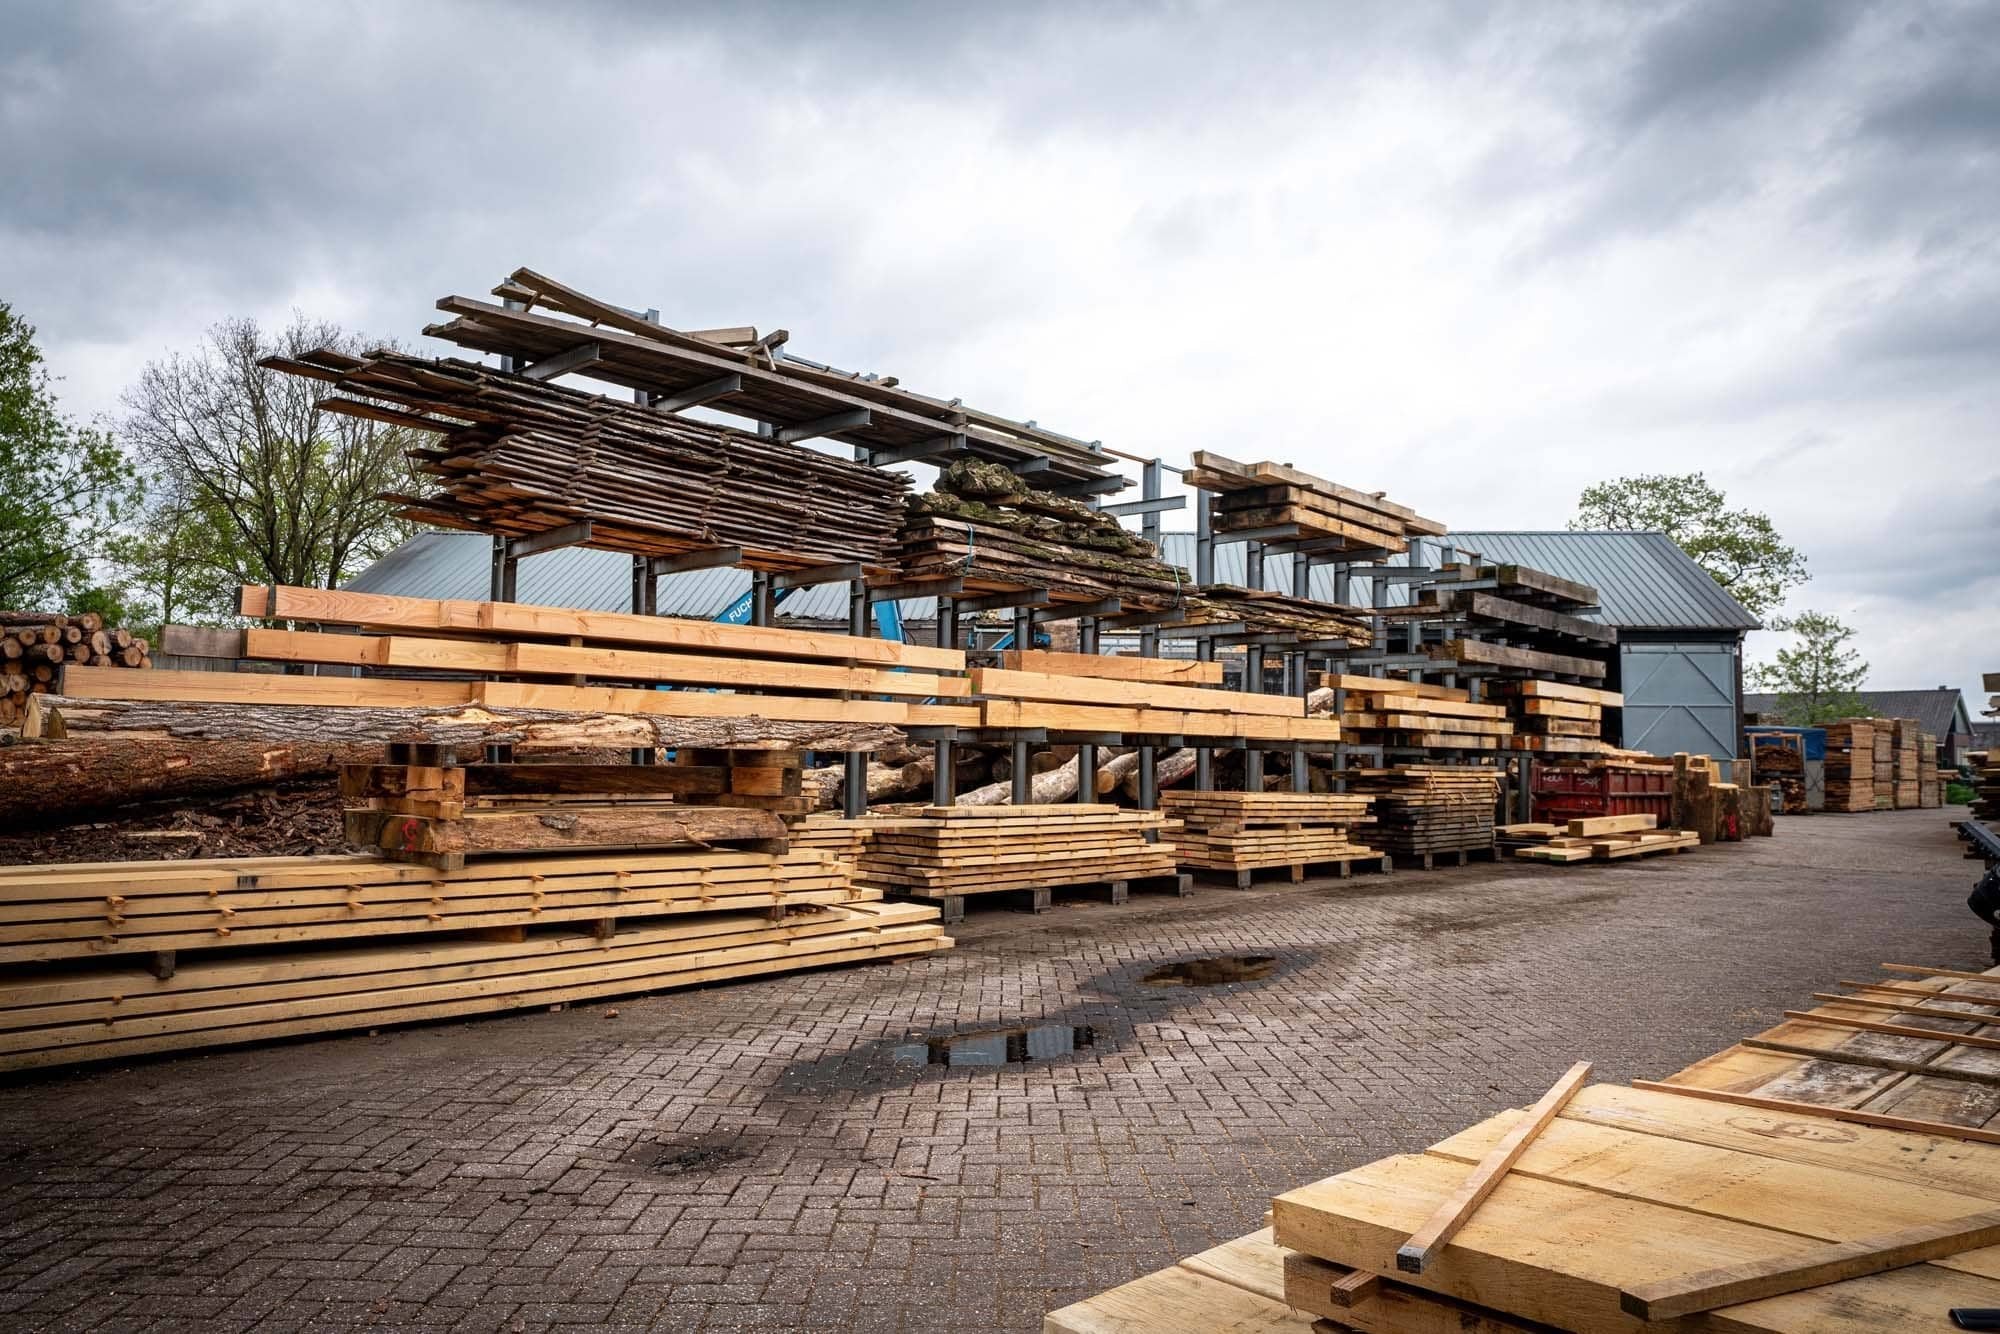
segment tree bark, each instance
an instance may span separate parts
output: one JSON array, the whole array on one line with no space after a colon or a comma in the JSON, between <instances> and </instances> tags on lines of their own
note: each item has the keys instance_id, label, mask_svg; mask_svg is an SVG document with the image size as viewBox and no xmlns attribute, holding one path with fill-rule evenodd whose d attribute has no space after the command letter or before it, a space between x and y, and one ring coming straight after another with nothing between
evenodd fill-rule
<instances>
[{"instance_id":1,"label":"tree bark","mask_svg":"<svg viewBox=\"0 0 2000 1334\"><path fill-rule=\"evenodd\" d=\"M64 741L28 741L0 749L0 823L60 823L139 802L210 795L270 785L284 780L333 775L341 763L366 763L380 759L379 745L163 740L90 738Z\"/></svg>"},{"instance_id":2,"label":"tree bark","mask_svg":"<svg viewBox=\"0 0 2000 1334\"><path fill-rule=\"evenodd\" d=\"M606 749L656 748L872 750L904 739L900 730L886 725L773 720L757 717L689 718L458 705L426 708L331 707L171 701L112 701L47 695L35 696L22 734L30 736L88 733L135 740L291 742L313 744L420 742L463 748L506 743L524 752L561 753Z\"/></svg>"},{"instance_id":3,"label":"tree bark","mask_svg":"<svg viewBox=\"0 0 2000 1334\"><path fill-rule=\"evenodd\" d=\"M1155 771L1158 789L1163 791L1170 786L1186 780L1196 769L1196 751L1192 748L1184 748L1172 752L1156 763ZM1135 766L1134 770L1122 779L1122 791L1135 802L1139 796L1139 776Z\"/></svg>"},{"instance_id":4,"label":"tree bark","mask_svg":"<svg viewBox=\"0 0 2000 1334\"><path fill-rule=\"evenodd\" d=\"M1053 804L1074 798L1078 786L1080 770L1080 757L1073 757L1066 764L1034 776L1031 781L1030 804ZM1012 804L1012 782L1007 781L989 784L958 795L957 804L975 806Z\"/></svg>"}]
</instances>

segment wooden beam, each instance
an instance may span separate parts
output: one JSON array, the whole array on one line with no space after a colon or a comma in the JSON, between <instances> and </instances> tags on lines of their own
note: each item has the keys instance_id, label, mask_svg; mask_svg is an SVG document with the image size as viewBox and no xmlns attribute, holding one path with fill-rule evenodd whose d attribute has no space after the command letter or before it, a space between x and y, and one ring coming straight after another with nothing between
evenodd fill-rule
<instances>
[{"instance_id":1,"label":"wooden beam","mask_svg":"<svg viewBox=\"0 0 2000 1334\"><path fill-rule=\"evenodd\" d=\"M1444 1247L1493 1191L1537 1135L1559 1113L1581 1087L1591 1068L1590 1062L1577 1062L1541 1097L1480 1162L1461 1185L1397 1251L1396 1262L1400 1272L1422 1273L1437 1251Z\"/></svg>"},{"instance_id":2,"label":"wooden beam","mask_svg":"<svg viewBox=\"0 0 2000 1334\"><path fill-rule=\"evenodd\" d=\"M1918 1061L1758 1038L1741 1039L1738 1045L1748 1049L1809 1059L1990 1086L2000 1087L2000 1073L1935 1066ZM1952 1035L1938 1034L1931 1039L1947 1045L1953 1041Z\"/></svg>"},{"instance_id":3,"label":"wooden beam","mask_svg":"<svg viewBox=\"0 0 2000 1334\"><path fill-rule=\"evenodd\" d=\"M704 405L740 392L742 387L742 376L736 373L727 373L676 393L652 400L650 406L656 410L673 413Z\"/></svg>"},{"instance_id":4,"label":"wooden beam","mask_svg":"<svg viewBox=\"0 0 2000 1334\"><path fill-rule=\"evenodd\" d=\"M1303 719L1305 703L1296 696L1252 694L1200 687L984 668L971 671L972 693L1005 698L1245 714Z\"/></svg>"},{"instance_id":5,"label":"wooden beam","mask_svg":"<svg viewBox=\"0 0 2000 1334\"><path fill-rule=\"evenodd\" d=\"M1942 977L1983 982L2000 986L2000 976L1993 973L1885 963L1881 966L1884 970L1921 976Z\"/></svg>"},{"instance_id":6,"label":"wooden beam","mask_svg":"<svg viewBox=\"0 0 2000 1334\"><path fill-rule=\"evenodd\" d=\"M1647 1321L1663 1321L1728 1306L1751 1302L1904 1267L2000 1243L2000 1209L1917 1226L1878 1236L1822 1245L1802 1253L1714 1268L1621 1291L1620 1306L1626 1313Z\"/></svg>"},{"instance_id":7,"label":"wooden beam","mask_svg":"<svg viewBox=\"0 0 2000 1334\"><path fill-rule=\"evenodd\" d=\"M1223 680L1223 663L1184 659L1158 659L1118 655L1071 653L1042 650L1005 650L1001 656L1002 666L1009 670L1185 685L1220 685Z\"/></svg>"},{"instance_id":8,"label":"wooden beam","mask_svg":"<svg viewBox=\"0 0 2000 1334\"><path fill-rule=\"evenodd\" d=\"M1857 1019L1814 1012L1785 1010L1785 1018L1830 1027L1933 1041L1944 1041L1964 1046L2000 1050L2000 1039L1973 1034L1944 1032L1918 1026ZM1983 1020L1978 1016L1960 1014L1950 1016L1964 1022L1979 1023Z\"/></svg>"},{"instance_id":9,"label":"wooden beam","mask_svg":"<svg viewBox=\"0 0 2000 1334\"><path fill-rule=\"evenodd\" d=\"M1328 1285L1328 1297L1334 1305L1343 1308L1350 1308L1375 1298L1380 1290L1382 1279L1371 1271L1356 1269Z\"/></svg>"},{"instance_id":10,"label":"wooden beam","mask_svg":"<svg viewBox=\"0 0 2000 1334\"><path fill-rule=\"evenodd\" d=\"M565 352L544 358L522 369L519 373L533 380L546 381L568 374L586 371L602 362L600 345L594 341L581 343Z\"/></svg>"},{"instance_id":11,"label":"wooden beam","mask_svg":"<svg viewBox=\"0 0 2000 1334\"><path fill-rule=\"evenodd\" d=\"M1656 1081L1634 1080L1630 1086L1636 1089L1726 1103L1779 1113L1812 1116L1893 1130L2000 1145L2000 1132L1933 1121L1765 1096Z\"/></svg>"},{"instance_id":12,"label":"wooden beam","mask_svg":"<svg viewBox=\"0 0 2000 1334\"><path fill-rule=\"evenodd\" d=\"M1948 1019L1983 1025L1994 1024L2000 1016L1925 1005L1918 1000L1899 1001L1851 996L1835 993L1813 993L1813 999L1869 1009L1933 1018ZM2000 998L1972 1003L2000 1007ZM1942 1000L1956 1000L1948 993L1928 993Z\"/></svg>"}]
</instances>

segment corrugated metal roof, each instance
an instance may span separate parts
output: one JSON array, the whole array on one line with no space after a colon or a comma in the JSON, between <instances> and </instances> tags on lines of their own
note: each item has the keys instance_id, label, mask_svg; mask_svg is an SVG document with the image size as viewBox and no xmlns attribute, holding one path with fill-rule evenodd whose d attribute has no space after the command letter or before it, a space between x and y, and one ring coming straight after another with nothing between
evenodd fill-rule
<instances>
[{"instance_id":1,"label":"corrugated metal roof","mask_svg":"<svg viewBox=\"0 0 2000 1334\"><path fill-rule=\"evenodd\" d=\"M1959 690L1942 687L1928 690L1857 691L1864 716L1916 719L1920 731L1927 732L1941 740L1953 733L1967 735L1972 725ZM1745 693L1743 707L1746 713L1776 713L1779 709L1779 696L1774 693Z\"/></svg>"},{"instance_id":2,"label":"corrugated metal roof","mask_svg":"<svg viewBox=\"0 0 2000 1334\"><path fill-rule=\"evenodd\" d=\"M1668 538L1659 532L1550 531L1546 532L1467 532L1425 542L1424 560L1437 560L1439 544L1461 552L1478 552L1484 562L1521 564L1598 588L1602 607L1590 617L1622 629L1719 631L1758 628L1759 623ZM426 531L348 582L352 590L431 598L483 599L489 590L491 541L477 534ZM630 558L622 554L568 547L529 558L520 565L518 595L526 603L605 610L630 609ZM671 574L660 581L660 613L710 619L749 589L750 575L737 568ZM847 619L847 591L844 585L827 585L795 592L780 605L782 617L837 623ZM1371 606L1371 580L1358 575L1344 598L1336 596L1333 569L1320 565L1312 571L1311 597ZM1218 546L1214 571L1218 582L1241 585L1246 581L1243 544ZM1194 565L1195 545L1192 533L1165 533L1162 556L1187 570ZM1265 587L1282 593L1292 590L1291 557L1276 552L1265 559ZM902 599L899 610L906 621L934 620L934 599ZM1390 587L1388 605L1406 601L1407 585Z\"/></svg>"}]
</instances>

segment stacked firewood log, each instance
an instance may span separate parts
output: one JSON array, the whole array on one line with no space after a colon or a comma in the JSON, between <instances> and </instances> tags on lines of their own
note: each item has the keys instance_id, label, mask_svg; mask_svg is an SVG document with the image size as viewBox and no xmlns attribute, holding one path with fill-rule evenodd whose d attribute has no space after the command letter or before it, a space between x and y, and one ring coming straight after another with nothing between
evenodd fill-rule
<instances>
[{"instance_id":1,"label":"stacked firewood log","mask_svg":"<svg viewBox=\"0 0 2000 1334\"><path fill-rule=\"evenodd\" d=\"M116 667L143 668L151 666L149 642L124 629L107 627L99 613L84 613L74 617L49 613L0 611L0 725L13 726L24 716L29 695L56 693L63 664Z\"/></svg>"},{"instance_id":2,"label":"stacked firewood log","mask_svg":"<svg viewBox=\"0 0 2000 1334\"><path fill-rule=\"evenodd\" d=\"M660 556L736 547L746 568L778 570L844 562L883 565L900 516L908 478L797 444L723 428L456 359L433 360L383 351L363 360L321 349L302 359L270 358L264 365L335 384L345 394L322 403L327 409L441 433L438 447L412 453L420 470L442 480L443 490L423 498L393 496L405 518L446 527L513 536L530 536L588 519L593 525L592 547Z\"/></svg>"}]
</instances>

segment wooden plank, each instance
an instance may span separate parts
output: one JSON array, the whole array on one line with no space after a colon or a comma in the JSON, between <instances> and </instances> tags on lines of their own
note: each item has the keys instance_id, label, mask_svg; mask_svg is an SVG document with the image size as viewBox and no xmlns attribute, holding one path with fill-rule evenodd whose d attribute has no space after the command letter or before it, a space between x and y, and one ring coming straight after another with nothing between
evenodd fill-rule
<instances>
[{"instance_id":1,"label":"wooden plank","mask_svg":"<svg viewBox=\"0 0 2000 1334\"><path fill-rule=\"evenodd\" d=\"M1721 1089L1658 1081L1634 1080L1631 1086L1636 1089L1729 1103L1761 1110L1816 1117L1914 1133L2000 1145L2000 1132L1822 1104Z\"/></svg>"},{"instance_id":2,"label":"wooden plank","mask_svg":"<svg viewBox=\"0 0 2000 1334\"><path fill-rule=\"evenodd\" d=\"M1018 671L974 668L971 672L970 689L977 695L1029 700L1245 714L1298 718L1305 717L1304 700L1295 696L1256 694L1199 687Z\"/></svg>"},{"instance_id":3,"label":"wooden plank","mask_svg":"<svg viewBox=\"0 0 2000 1334\"><path fill-rule=\"evenodd\" d=\"M1650 831L1657 827L1657 816L1650 813L1638 814L1579 818L1570 820L1567 825L1567 835L1574 837L1591 837L1600 835L1638 831Z\"/></svg>"},{"instance_id":4,"label":"wooden plank","mask_svg":"<svg viewBox=\"0 0 2000 1334\"><path fill-rule=\"evenodd\" d=\"M1605 676L1607 668L1602 661L1463 639L1452 639L1441 644L1425 646L1426 655L1435 660L1509 668L1552 675L1572 675L1600 679Z\"/></svg>"},{"instance_id":5,"label":"wooden plank","mask_svg":"<svg viewBox=\"0 0 2000 1334\"><path fill-rule=\"evenodd\" d=\"M1762 1038L1747 1038L1737 1044L1748 1049L1907 1074L1917 1074L1929 1077L2000 1086L2000 1073L1963 1069L1845 1049L1779 1041ZM1954 1034L1931 1034L1928 1040L1946 1046L1954 1042Z\"/></svg>"},{"instance_id":6,"label":"wooden plank","mask_svg":"<svg viewBox=\"0 0 2000 1334\"><path fill-rule=\"evenodd\" d=\"M1437 1251L1451 1240L1486 1200L1536 1136L1577 1092L1592 1067L1589 1062L1576 1062L1530 1109L1516 1127L1479 1163L1471 1175L1395 1253L1398 1271L1421 1275Z\"/></svg>"},{"instance_id":7,"label":"wooden plank","mask_svg":"<svg viewBox=\"0 0 2000 1334\"><path fill-rule=\"evenodd\" d=\"M1321 672L1316 674L1319 688L1413 696L1449 700L1462 700L1470 698L1464 689L1429 683L1408 681L1395 678L1382 678L1359 675Z\"/></svg>"},{"instance_id":8,"label":"wooden plank","mask_svg":"<svg viewBox=\"0 0 2000 1334\"><path fill-rule=\"evenodd\" d=\"M368 707L429 707L462 705L472 701L474 683L306 676L271 673L152 670L68 666L65 671L64 692L70 697L111 700L178 701Z\"/></svg>"},{"instance_id":9,"label":"wooden plank","mask_svg":"<svg viewBox=\"0 0 2000 1334\"><path fill-rule=\"evenodd\" d=\"M1740 1262L1628 1288L1621 1293L1621 1309L1642 1320L1663 1321L1723 1307L1761 1300L1880 1273L2000 1243L2000 1209L1854 1241L1826 1245L1803 1254Z\"/></svg>"},{"instance_id":10,"label":"wooden plank","mask_svg":"<svg viewBox=\"0 0 2000 1334\"><path fill-rule=\"evenodd\" d=\"M1821 1011L1813 1012L1786 1010L1783 1015L1790 1019L1823 1026L1932 1041L1946 1041L1955 1045L2000 1051L2000 1039L1969 1033L1930 1029L1912 1025L1888 1023L1842 1016ZM1957 1014L1950 1017L1978 1022L1975 1016Z\"/></svg>"},{"instance_id":11,"label":"wooden plank","mask_svg":"<svg viewBox=\"0 0 2000 1334\"><path fill-rule=\"evenodd\" d=\"M1188 659L1158 659L1119 655L1070 653L1041 650L1005 650L1001 656L1002 666L1008 670L1185 685L1220 685L1224 678L1223 663L1216 661L1205 662Z\"/></svg>"},{"instance_id":12,"label":"wooden plank","mask_svg":"<svg viewBox=\"0 0 2000 1334\"><path fill-rule=\"evenodd\" d=\"M655 690L601 686L574 686L518 682L472 682L460 688L469 690L475 702L496 707L710 718L766 718L775 720L880 723L896 726L978 726L981 712L977 705L923 705L893 701L845 700L799 696L720 693L690 690ZM133 676L158 673L124 672Z\"/></svg>"},{"instance_id":13,"label":"wooden plank","mask_svg":"<svg viewBox=\"0 0 2000 1334\"><path fill-rule=\"evenodd\" d=\"M1030 701L987 700L980 705L983 726L995 728L1045 728L1051 730L1334 742L1341 738L1340 722L1326 718L1282 718L1248 715L1056 704Z\"/></svg>"},{"instance_id":14,"label":"wooden plank","mask_svg":"<svg viewBox=\"0 0 2000 1334\"><path fill-rule=\"evenodd\" d=\"M1455 593L1447 592L1448 604L1452 610L1478 618L1589 640L1609 645L1617 642L1616 628L1543 607L1481 592L1460 591Z\"/></svg>"},{"instance_id":15,"label":"wooden plank","mask_svg":"<svg viewBox=\"0 0 2000 1334\"><path fill-rule=\"evenodd\" d=\"M1523 696L1545 698L1597 705L1602 708L1622 707L1625 697L1619 692L1559 682L1536 680L1524 680L1510 685L1512 689Z\"/></svg>"},{"instance_id":16,"label":"wooden plank","mask_svg":"<svg viewBox=\"0 0 2000 1334\"><path fill-rule=\"evenodd\" d=\"M728 625L711 621L503 603L418 598L283 586L245 585L239 592L239 609L242 616L387 629L444 630L491 635L593 640L792 659L825 659L960 671L966 666L963 652L867 637L765 627Z\"/></svg>"}]
</instances>

